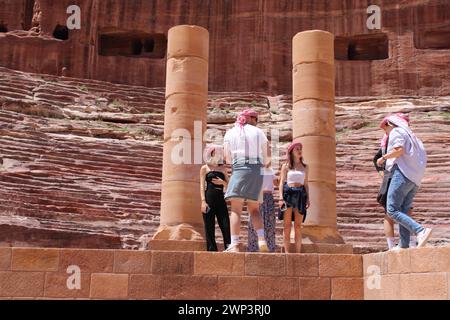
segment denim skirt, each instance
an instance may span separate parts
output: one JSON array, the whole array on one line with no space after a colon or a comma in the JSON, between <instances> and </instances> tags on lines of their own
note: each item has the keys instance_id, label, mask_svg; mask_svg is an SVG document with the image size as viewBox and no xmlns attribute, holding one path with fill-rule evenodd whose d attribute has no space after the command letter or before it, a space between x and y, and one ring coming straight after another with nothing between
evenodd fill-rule
<instances>
[{"instance_id":1,"label":"denim skirt","mask_svg":"<svg viewBox=\"0 0 450 320\"><path fill-rule=\"evenodd\" d=\"M263 168L262 164L258 161L252 161L247 159L233 160L232 169L232 173L225 196L225 199L238 198L249 200L258 201L260 196L263 182L262 168Z\"/></svg>"}]
</instances>

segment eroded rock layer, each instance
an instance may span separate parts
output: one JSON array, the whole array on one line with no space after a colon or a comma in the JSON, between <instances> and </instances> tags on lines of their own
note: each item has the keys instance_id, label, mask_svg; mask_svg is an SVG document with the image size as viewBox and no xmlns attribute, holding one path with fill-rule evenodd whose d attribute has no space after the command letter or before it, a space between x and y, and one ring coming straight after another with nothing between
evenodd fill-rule
<instances>
[{"instance_id":1,"label":"eroded rock layer","mask_svg":"<svg viewBox=\"0 0 450 320\"><path fill-rule=\"evenodd\" d=\"M31 74L0 68L0 245L99 248L143 248L159 225L164 109L164 89L113 84L99 81ZM405 112L410 114L413 129L424 142L429 156L429 162L423 184L414 202L414 218L435 229L431 244L450 243L450 97L366 97L340 98L336 100L337 162L337 203L338 229L345 240L361 252L383 250L385 246L382 227L383 211L374 199L381 180L373 168L372 159L377 150L382 133L377 126L382 117L390 112ZM242 109L250 106L260 111L260 125L274 141L279 135L279 143L275 145L275 159L283 159L285 146L292 137L291 125L292 96L271 96L264 93L209 92L208 133L222 134L233 124L236 114ZM277 243L281 244L282 224L277 225ZM242 235L245 241L247 220L245 214L242 224Z\"/></svg>"}]
</instances>

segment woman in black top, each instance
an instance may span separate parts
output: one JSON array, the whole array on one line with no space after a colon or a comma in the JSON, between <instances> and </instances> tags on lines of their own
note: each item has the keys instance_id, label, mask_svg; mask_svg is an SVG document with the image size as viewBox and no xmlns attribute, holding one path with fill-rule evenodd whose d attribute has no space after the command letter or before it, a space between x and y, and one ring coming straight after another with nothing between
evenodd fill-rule
<instances>
[{"instance_id":1,"label":"woman in black top","mask_svg":"<svg viewBox=\"0 0 450 320\"><path fill-rule=\"evenodd\" d=\"M215 239L215 221L216 217L223 236L225 250L231 242L230 223L227 205L224 196L228 183L227 172L223 165L223 153L222 146L216 146L210 146L207 150L205 156L206 164L201 167L200 174L201 196L202 202L201 211L202 211L205 227L205 234L207 251L218 251L217 245Z\"/></svg>"}]
</instances>

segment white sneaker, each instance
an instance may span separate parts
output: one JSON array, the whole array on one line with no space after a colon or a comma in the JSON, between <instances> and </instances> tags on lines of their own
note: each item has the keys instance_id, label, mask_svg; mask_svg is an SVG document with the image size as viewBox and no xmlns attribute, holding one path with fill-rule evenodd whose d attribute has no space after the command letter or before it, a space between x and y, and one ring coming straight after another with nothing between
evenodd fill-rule
<instances>
[{"instance_id":1,"label":"white sneaker","mask_svg":"<svg viewBox=\"0 0 450 320\"><path fill-rule=\"evenodd\" d=\"M401 246L399 245L395 246L393 248L389 249L389 251L396 252L401 250L405 250L406 248L399 247Z\"/></svg>"},{"instance_id":2,"label":"white sneaker","mask_svg":"<svg viewBox=\"0 0 450 320\"><path fill-rule=\"evenodd\" d=\"M417 239L418 244L417 245L418 248L423 247L427 242L430 236L431 236L432 230L431 228L425 228L424 230L418 233L416 237Z\"/></svg>"},{"instance_id":3,"label":"white sneaker","mask_svg":"<svg viewBox=\"0 0 450 320\"><path fill-rule=\"evenodd\" d=\"M259 240L258 243L259 248L259 252L269 252L269 249L266 241L264 240Z\"/></svg>"},{"instance_id":4,"label":"white sneaker","mask_svg":"<svg viewBox=\"0 0 450 320\"><path fill-rule=\"evenodd\" d=\"M233 243L231 244L230 244L226 250L223 251L225 252L239 252L239 243Z\"/></svg>"}]
</instances>

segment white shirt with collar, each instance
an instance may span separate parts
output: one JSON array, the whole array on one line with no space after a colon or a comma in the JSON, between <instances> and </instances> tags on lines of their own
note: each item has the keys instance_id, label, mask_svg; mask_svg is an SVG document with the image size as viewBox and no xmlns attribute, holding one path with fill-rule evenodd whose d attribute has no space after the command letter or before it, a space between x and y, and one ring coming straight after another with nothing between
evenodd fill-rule
<instances>
[{"instance_id":1,"label":"white shirt with collar","mask_svg":"<svg viewBox=\"0 0 450 320\"><path fill-rule=\"evenodd\" d=\"M390 172L395 164L397 164L398 168L407 178L418 186L420 185L425 172L427 161L426 153L422 142L416 138L416 144L412 139L407 132L407 131L400 127L396 127L390 132L387 153L391 153L396 147L402 147L404 151L403 155L397 158L390 158L386 160L386 170Z\"/></svg>"}]
</instances>

